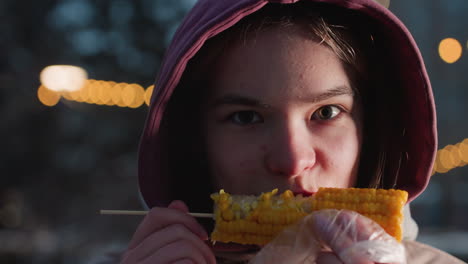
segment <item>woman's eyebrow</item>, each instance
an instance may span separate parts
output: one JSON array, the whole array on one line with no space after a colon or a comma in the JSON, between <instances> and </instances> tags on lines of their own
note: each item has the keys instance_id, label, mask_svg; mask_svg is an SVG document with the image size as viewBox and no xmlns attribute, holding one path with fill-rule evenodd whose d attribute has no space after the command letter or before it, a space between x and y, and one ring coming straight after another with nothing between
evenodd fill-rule
<instances>
[{"instance_id":1,"label":"woman's eyebrow","mask_svg":"<svg viewBox=\"0 0 468 264\"><path fill-rule=\"evenodd\" d=\"M312 103L316 103L338 96L345 95L354 96L354 92L349 86L345 85L342 85L335 87L322 93L317 95L313 95L312 97L305 98L306 101Z\"/></svg>"},{"instance_id":2,"label":"woman's eyebrow","mask_svg":"<svg viewBox=\"0 0 468 264\"><path fill-rule=\"evenodd\" d=\"M214 108L223 105L241 105L253 107L266 108L271 108L271 105L262 102L258 99L242 95L234 94L226 94L216 99L209 105ZM346 95L354 96L354 92L349 86L345 85L340 85L317 95L314 95L301 98L301 101L304 101L308 103L317 103L337 96Z\"/></svg>"},{"instance_id":3,"label":"woman's eyebrow","mask_svg":"<svg viewBox=\"0 0 468 264\"><path fill-rule=\"evenodd\" d=\"M226 94L214 100L214 102L210 105L213 107L217 107L223 105L241 105L253 107L268 108L272 107L271 106L267 104L263 103L257 99L246 96L234 94Z\"/></svg>"}]
</instances>

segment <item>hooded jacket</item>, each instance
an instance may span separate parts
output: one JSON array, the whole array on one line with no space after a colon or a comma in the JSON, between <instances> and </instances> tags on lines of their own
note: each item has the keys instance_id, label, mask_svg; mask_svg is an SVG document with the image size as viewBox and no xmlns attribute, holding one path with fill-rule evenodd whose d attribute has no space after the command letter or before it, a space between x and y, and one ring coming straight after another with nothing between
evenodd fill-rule
<instances>
[{"instance_id":1,"label":"hooded jacket","mask_svg":"<svg viewBox=\"0 0 468 264\"><path fill-rule=\"evenodd\" d=\"M385 53L380 54L382 62L392 66L388 76L398 81L397 87L387 87L388 93L394 95L390 106L405 111L395 111L394 119L402 121L400 128L390 140L389 145L405 146L400 150L402 159L392 161L398 176L390 180L392 187L409 191L409 203L423 192L429 181L437 147L436 117L434 101L430 83L421 54L411 34L399 19L387 9L372 0L303 0L300 2L310 2L323 3L357 12L372 24L377 45L381 45ZM261 9L269 3L292 4L299 0L199 0L177 30L163 60L155 85L155 89L152 95L150 107L140 144L139 155L139 185L142 196L148 207L165 206L172 200L180 198L176 193L182 183L171 178L168 165L171 161L167 154L170 146L167 142L170 135L165 129L164 117L170 100L184 73L186 66L209 39L230 28L245 17ZM407 242L408 263L458 263L456 259L440 251L413 241Z\"/></svg>"}]
</instances>

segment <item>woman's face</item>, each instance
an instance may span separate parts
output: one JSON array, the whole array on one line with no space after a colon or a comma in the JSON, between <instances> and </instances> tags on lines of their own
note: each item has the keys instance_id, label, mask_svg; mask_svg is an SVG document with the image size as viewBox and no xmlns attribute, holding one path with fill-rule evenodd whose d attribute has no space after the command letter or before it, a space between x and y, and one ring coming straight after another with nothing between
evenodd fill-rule
<instances>
[{"instance_id":1,"label":"woman's face","mask_svg":"<svg viewBox=\"0 0 468 264\"><path fill-rule=\"evenodd\" d=\"M308 38L303 30L295 27L287 30L271 29L257 33L254 38L227 50L217 67L216 72L204 111L203 123L210 171L215 180L215 187L236 194L256 194L278 188L282 191L290 188L294 193L313 194L320 187L350 187L355 185L362 139L361 109L352 90L350 81L341 62L331 49Z\"/></svg>"}]
</instances>

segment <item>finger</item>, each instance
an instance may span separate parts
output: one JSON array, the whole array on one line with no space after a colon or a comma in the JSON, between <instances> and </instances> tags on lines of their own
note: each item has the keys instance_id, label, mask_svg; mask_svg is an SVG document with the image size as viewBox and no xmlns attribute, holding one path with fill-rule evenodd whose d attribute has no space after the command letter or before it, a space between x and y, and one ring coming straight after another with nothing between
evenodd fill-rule
<instances>
[{"instance_id":1,"label":"finger","mask_svg":"<svg viewBox=\"0 0 468 264\"><path fill-rule=\"evenodd\" d=\"M365 216L357 214L359 215L356 219L355 224L356 228L358 231L356 240L358 241L367 240L374 240L380 238L382 238L388 236L386 232L378 223L371 219Z\"/></svg>"},{"instance_id":2,"label":"finger","mask_svg":"<svg viewBox=\"0 0 468 264\"><path fill-rule=\"evenodd\" d=\"M372 220L355 212L344 210L339 211L335 210L324 210L323 214L318 214L315 225L317 225L316 229L317 233L324 243L330 247L337 257L341 259L345 263L356 263L369 264L374 263L373 255L369 255L368 250L369 247L374 247L374 251L375 251L377 244L369 244L368 242L379 238L384 231L379 225Z\"/></svg>"},{"instance_id":3,"label":"finger","mask_svg":"<svg viewBox=\"0 0 468 264\"><path fill-rule=\"evenodd\" d=\"M180 224L185 226L192 232L197 235L200 239L204 240L208 240L208 235L201 225L197 222L195 218L179 210L175 209L167 208L155 207L150 210L139 226L132 239L129 244L129 250L135 247L143 241L147 237L151 234L170 225L176 224Z\"/></svg>"},{"instance_id":4,"label":"finger","mask_svg":"<svg viewBox=\"0 0 468 264\"><path fill-rule=\"evenodd\" d=\"M343 263L334 253L330 252L320 252L317 257L316 262L318 264L343 264Z\"/></svg>"},{"instance_id":5,"label":"finger","mask_svg":"<svg viewBox=\"0 0 468 264\"><path fill-rule=\"evenodd\" d=\"M184 240L178 240L173 243L166 245L155 253L143 260L140 264L150 264L169 263L173 263L180 260L188 259L196 263L215 263L215 260L206 260L193 244L188 241Z\"/></svg>"},{"instance_id":6,"label":"finger","mask_svg":"<svg viewBox=\"0 0 468 264\"><path fill-rule=\"evenodd\" d=\"M352 216L345 211L333 210L325 210L319 211L314 214L314 219L313 223L315 232L320 239L334 251L349 247L355 242L354 238L355 234L353 231L352 226L355 221Z\"/></svg>"},{"instance_id":7,"label":"finger","mask_svg":"<svg viewBox=\"0 0 468 264\"><path fill-rule=\"evenodd\" d=\"M169 204L168 208L175 209L176 209L185 213L188 213L189 211L189 209L185 203L179 200L175 200Z\"/></svg>"},{"instance_id":8,"label":"finger","mask_svg":"<svg viewBox=\"0 0 468 264\"><path fill-rule=\"evenodd\" d=\"M316 263L319 264L343 264L347 263L360 264L374 264L376 263L372 261L367 259L359 258L348 259L344 261L341 260L335 253L331 252L322 252L317 256Z\"/></svg>"},{"instance_id":9,"label":"finger","mask_svg":"<svg viewBox=\"0 0 468 264\"><path fill-rule=\"evenodd\" d=\"M195 262L194 262L190 259L181 259L183 260L179 260L173 263L174 264L195 264Z\"/></svg>"},{"instance_id":10,"label":"finger","mask_svg":"<svg viewBox=\"0 0 468 264\"><path fill-rule=\"evenodd\" d=\"M193 248L200 252L203 257L207 262L214 260L214 255L208 246L198 237L183 225L178 224L167 227L152 234L146 238L136 247L128 251L126 255L126 261L129 263L135 263L144 259L153 254L160 254L161 250L167 245L175 243L178 241L186 241L191 244Z\"/></svg>"},{"instance_id":11,"label":"finger","mask_svg":"<svg viewBox=\"0 0 468 264\"><path fill-rule=\"evenodd\" d=\"M343 238L340 242L337 238L335 245L337 246L346 247L358 242L361 241L373 240L385 234L384 229L378 224L371 219L356 212L347 210L340 210L335 218L335 228L339 229L341 233L340 236Z\"/></svg>"}]
</instances>

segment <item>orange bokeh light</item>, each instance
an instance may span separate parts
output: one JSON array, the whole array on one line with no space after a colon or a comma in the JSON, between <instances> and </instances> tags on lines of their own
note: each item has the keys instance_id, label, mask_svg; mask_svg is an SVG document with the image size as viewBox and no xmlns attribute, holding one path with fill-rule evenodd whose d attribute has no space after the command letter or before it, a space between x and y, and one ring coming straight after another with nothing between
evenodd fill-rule
<instances>
[{"instance_id":1,"label":"orange bokeh light","mask_svg":"<svg viewBox=\"0 0 468 264\"><path fill-rule=\"evenodd\" d=\"M439 47L439 54L442 59L443 60L448 63L453 63L455 62L461 57L462 53L462 46L459 41L453 38L445 38L440 42Z\"/></svg>"}]
</instances>

